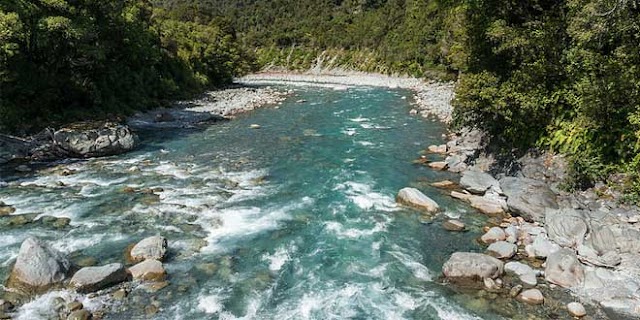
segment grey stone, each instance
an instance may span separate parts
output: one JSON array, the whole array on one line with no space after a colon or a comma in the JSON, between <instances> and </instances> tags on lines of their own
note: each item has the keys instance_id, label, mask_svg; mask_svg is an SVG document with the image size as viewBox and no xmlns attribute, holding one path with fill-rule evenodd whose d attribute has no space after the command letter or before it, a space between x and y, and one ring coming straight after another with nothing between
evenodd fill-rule
<instances>
[{"instance_id":1,"label":"grey stone","mask_svg":"<svg viewBox=\"0 0 640 320\"><path fill-rule=\"evenodd\" d=\"M543 221L546 208L550 208L557 209L558 207L556 196L553 192L544 182L524 178L506 177L500 180L500 186L503 192L507 197L507 207L514 213L521 216L526 220L531 221Z\"/></svg>"},{"instance_id":2,"label":"grey stone","mask_svg":"<svg viewBox=\"0 0 640 320\"><path fill-rule=\"evenodd\" d=\"M487 249L487 254L500 259L507 259L512 257L516 254L517 250L517 246L515 244L504 241L499 241L497 242L491 243Z\"/></svg>"},{"instance_id":3,"label":"grey stone","mask_svg":"<svg viewBox=\"0 0 640 320\"><path fill-rule=\"evenodd\" d=\"M522 302L534 305L542 304L544 301L544 297L540 290L536 289L529 289L522 292L518 295L517 299Z\"/></svg>"},{"instance_id":4,"label":"grey stone","mask_svg":"<svg viewBox=\"0 0 640 320\"><path fill-rule=\"evenodd\" d=\"M95 292L119 283L126 281L129 275L123 265L118 263L111 264L99 267L86 267L81 269L75 273L70 282L70 285L79 292L84 293Z\"/></svg>"},{"instance_id":5,"label":"grey stone","mask_svg":"<svg viewBox=\"0 0 640 320\"><path fill-rule=\"evenodd\" d=\"M584 282L585 274L584 268L580 263L574 251L564 248L549 255L546 262L545 274L545 278L547 281L565 288L572 288L580 286Z\"/></svg>"},{"instance_id":6,"label":"grey stone","mask_svg":"<svg viewBox=\"0 0 640 320\"><path fill-rule=\"evenodd\" d=\"M462 173L460 181L460 186L472 193L482 195L491 188L499 188L499 182L489 174L484 172L476 171L466 171Z\"/></svg>"},{"instance_id":7,"label":"grey stone","mask_svg":"<svg viewBox=\"0 0 640 320\"><path fill-rule=\"evenodd\" d=\"M545 258L556 251L560 250L560 246L552 242L548 239L546 235L542 234L536 236L532 244L526 245L525 250L530 257Z\"/></svg>"},{"instance_id":8,"label":"grey stone","mask_svg":"<svg viewBox=\"0 0 640 320\"><path fill-rule=\"evenodd\" d=\"M535 287L537 284L536 272L529 266L525 264L518 262L507 262L504 267L507 274L511 273L516 275L525 286L530 287Z\"/></svg>"},{"instance_id":9,"label":"grey stone","mask_svg":"<svg viewBox=\"0 0 640 320\"><path fill-rule=\"evenodd\" d=\"M484 214L492 216L500 215L505 213L506 202L498 196L490 196L487 195L483 196L469 196L468 200L471 206L479 211Z\"/></svg>"},{"instance_id":10,"label":"grey stone","mask_svg":"<svg viewBox=\"0 0 640 320\"><path fill-rule=\"evenodd\" d=\"M581 303L577 302L572 302L567 305L567 309L570 315L576 317L583 317L587 314L585 308Z\"/></svg>"},{"instance_id":11,"label":"grey stone","mask_svg":"<svg viewBox=\"0 0 640 320\"><path fill-rule=\"evenodd\" d=\"M464 223L458 220L452 219L448 220L446 220L443 224L443 226L446 230L451 231L462 231L466 228L465 227Z\"/></svg>"},{"instance_id":12,"label":"grey stone","mask_svg":"<svg viewBox=\"0 0 640 320\"><path fill-rule=\"evenodd\" d=\"M91 125L84 127L80 125L70 128L66 128L56 131L53 135L53 142L58 149L70 156L85 158L90 157L96 157L120 154L134 149L137 145L137 136L133 133L129 127L117 124L107 123L99 126Z\"/></svg>"},{"instance_id":13,"label":"grey stone","mask_svg":"<svg viewBox=\"0 0 640 320\"><path fill-rule=\"evenodd\" d=\"M439 205L433 200L418 190L414 188L402 188L399 192L396 198L397 202L412 207L432 213L438 212L440 209Z\"/></svg>"},{"instance_id":14,"label":"grey stone","mask_svg":"<svg viewBox=\"0 0 640 320\"><path fill-rule=\"evenodd\" d=\"M637 299L625 298L620 298L616 299L612 299L601 301L600 303L606 315L610 317L610 319L640 319L640 315L638 311L640 308L640 303Z\"/></svg>"},{"instance_id":15,"label":"grey stone","mask_svg":"<svg viewBox=\"0 0 640 320\"><path fill-rule=\"evenodd\" d=\"M549 239L563 247L571 247L576 248L583 243L586 234L588 230L588 226L581 212L573 209L562 209L558 210L549 210L546 212L545 225Z\"/></svg>"},{"instance_id":16,"label":"grey stone","mask_svg":"<svg viewBox=\"0 0 640 320\"><path fill-rule=\"evenodd\" d=\"M487 244L490 244L495 242L502 241L506 240L506 235L502 229L498 227L492 227L482 236L481 237L481 241Z\"/></svg>"},{"instance_id":17,"label":"grey stone","mask_svg":"<svg viewBox=\"0 0 640 320\"><path fill-rule=\"evenodd\" d=\"M80 310L74 311L67 316L67 320L87 320L91 319L91 313L88 311L84 309Z\"/></svg>"},{"instance_id":18,"label":"grey stone","mask_svg":"<svg viewBox=\"0 0 640 320\"><path fill-rule=\"evenodd\" d=\"M163 281L166 276L166 272L161 262L160 261L151 259L152 260L146 260L142 262L137 264L129 269L129 271L134 279L153 281Z\"/></svg>"},{"instance_id":19,"label":"grey stone","mask_svg":"<svg viewBox=\"0 0 640 320\"><path fill-rule=\"evenodd\" d=\"M137 262L143 261L147 259L152 259L161 261L165 258L167 251L167 239L161 236L152 236L142 240L132 247L130 254L132 261Z\"/></svg>"},{"instance_id":20,"label":"grey stone","mask_svg":"<svg viewBox=\"0 0 640 320\"><path fill-rule=\"evenodd\" d=\"M477 253L455 252L443 266L443 273L446 278L452 281L465 281L469 280L474 281L480 281L486 278L490 278L494 279L500 277L503 273L503 262L493 257L483 254Z\"/></svg>"},{"instance_id":21,"label":"grey stone","mask_svg":"<svg viewBox=\"0 0 640 320\"><path fill-rule=\"evenodd\" d=\"M12 271L11 277L23 284L38 288L47 287L61 282L66 279L71 265L70 261L61 253L52 248L42 241L33 237L28 237L22 244L15 264Z\"/></svg>"}]
</instances>

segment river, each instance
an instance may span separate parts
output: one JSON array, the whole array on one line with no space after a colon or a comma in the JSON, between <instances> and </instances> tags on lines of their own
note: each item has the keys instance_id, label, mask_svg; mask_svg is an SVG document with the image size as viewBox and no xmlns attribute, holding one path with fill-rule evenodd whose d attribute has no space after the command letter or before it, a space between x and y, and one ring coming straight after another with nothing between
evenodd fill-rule
<instances>
[{"instance_id":1,"label":"river","mask_svg":"<svg viewBox=\"0 0 640 320\"><path fill-rule=\"evenodd\" d=\"M170 284L158 291L141 286L134 290L124 302L101 297L80 297L87 308L107 307L106 319L138 318L177 319L494 319L489 303L479 304L465 295L455 293L440 283L441 266L453 251L481 250L476 241L485 218L428 184L454 176L412 163L428 145L442 143L445 129L441 123L410 115L412 92L404 90L360 87L337 90L331 88L301 87L280 106L263 108L205 128L149 130L141 133L143 144L139 150L121 156L61 164L74 174L62 175L56 168L8 178L11 186L0 190L0 200L18 209L13 215L28 214L71 218L70 226L56 228L44 223L0 226L0 276L6 278L21 243L28 235L37 235L78 261L90 258L102 264L122 261L125 248L146 236L161 234L169 239L170 256L165 264ZM394 197L399 188L415 186L437 201L445 211L434 219L396 205ZM18 319L49 318L53 297L75 298L74 293L64 290L43 295L20 309ZM451 234L440 225L446 215L460 217L471 231ZM125 191L125 187L154 190L155 194Z\"/></svg>"}]
</instances>

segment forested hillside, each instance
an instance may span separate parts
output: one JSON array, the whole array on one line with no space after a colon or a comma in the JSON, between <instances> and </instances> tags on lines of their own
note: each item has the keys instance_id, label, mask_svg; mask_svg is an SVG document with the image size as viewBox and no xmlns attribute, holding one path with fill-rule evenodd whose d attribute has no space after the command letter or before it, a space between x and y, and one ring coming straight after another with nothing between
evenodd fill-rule
<instances>
[{"instance_id":1,"label":"forested hillside","mask_svg":"<svg viewBox=\"0 0 640 320\"><path fill-rule=\"evenodd\" d=\"M0 115L5 128L38 127L38 123L123 112L148 107L228 81L234 75L251 69L254 61L261 67L272 65L302 71L316 65L320 56L324 66L388 73L404 73L421 77L458 80L455 121L457 125L477 126L489 131L505 150L524 150L536 146L566 153L573 158L574 179L569 185L584 186L621 168L632 175L626 187L640 190L636 175L640 165L640 6L636 0L488 1L452 0L234 0L75 1L51 0L42 1L7 0L0 2Z\"/></svg>"},{"instance_id":2,"label":"forested hillside","mask_svg":"<svg viewBox=\"0 0 640 320\"><path fill-rule=\"evenodd\" d=\"M169 99L182 98L206 88L229 82L235 74L248 70L252 62L238 46L234 36L224 24L213 22L203 24L188 20L172 20L163 10L153 7L148 1L130 0L85 0L77 1L55 0L6 0L0 2L0 129L28 131L53 123L92 118L102 118L160 105Z\"/></svg>"},{"instance_id":3,"label":"forested hillside","mask_svg":"<svg viewBox=\"0 0 640 320\"><path fill-rule=\"evenodd\" d=\"M640 164L640 4L633 0L494 1L444 0L279 0L269 1L195 0L185 1L168 0L160 2L180 18L209 21L217 17L229 21L242 43L255 51L261 66L275 65L295 69L309 69L320 55L325 65L388 73L405 73L417 76L448 78L453 74L458 76L456 124L478 126L490 132L507 151L515 147L523 150L536 146L563 152L572 157L573 179L568 186L587 186L595 179L605 178L611 171L623 169L635 176ZM634 182L638 179L632 176L627 187L638 189Z\"/></svg>"}]
</instances>

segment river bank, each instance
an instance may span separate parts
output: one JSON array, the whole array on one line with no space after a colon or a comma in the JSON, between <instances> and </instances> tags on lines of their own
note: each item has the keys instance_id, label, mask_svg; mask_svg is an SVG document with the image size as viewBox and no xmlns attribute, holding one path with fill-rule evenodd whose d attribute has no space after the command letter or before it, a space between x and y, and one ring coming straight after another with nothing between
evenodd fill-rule
<instances>
[{"instance_id":1,"label":"river bank","mask_svg":"<svg viewBox=\"0 0 640 320\"><path fill-rule=\"evenodd\" d=\"M468 203L481 212L498 218L489 220L489 226L501 228L502 232L492 228L491 234L498 233L498 241L487 240L487 244L507 242L516 246L515 253L501 258L505 260L516 258L521 262L530 264L536 283L533 287L542 289L549 304L553 304L550 292L562 293L562 290L554 289L553 276L546 280L547 270L540 272L545 258L539 251L555 244L568 236L563 231L571 228L558 219L546 224L546 216L539 213L546 211L545 205L555 207L549 198L553 198L556 203L571 203L557 199L566 196L556 187L563 173L561 159L552 157L531 157L519 160L522 167L517 173L525 178L539 181L534 183L528 180L511 181L511 189L502 180L509 182L500 171L495 171L496 163L490 155L482 155L484 137L480 132L470 131L450 133L449 140L443 145L439 145L429 148L433 154L421 158L417 161L437 170L427 181L437 182L439 178L448 178L456 181L455 176L442 175L442 171L461 174L462 178L455 193L448 190L443 193L443 198L436 198L440 203L453 200L444 200L449 194ZM406 95L398 96L396 100L386 97L391 104L384 104L383 108L389 108L401 101L411 102L411 108L393 111L396 117L403 117L402 113L436 118L444 122L450 120L451 108L449 103L453 94L453 84L445 84L426 82L408 78L397 78L366 74L295 75L270 73L254 75L238 79L239 84L246 86L206 94L199 100L179 103L175 108L157 110L136 115L128 120L129 126L137 130L180 129L209 128L208 124L221 121L243 112L254 110L264 106L271 106L275 109L280 108L280 104L286 97L290 97L290 102L295 102L295 109L289 105L289 114L282 121L296 115L296 109L312 108L321 103L333 103L340 100L338 93L357 87L371 87L409 90ZM256 218L253 211L244 208L239 212L243 218L239 221L226 217L217 215L217 210L228 210L225 206L212 211L210 201L218 202L221 196L217 194L200 199L200 192L210 192L206 190L196 192L191 185L185 191L172 185L166 180L162 183L146 180L149 175L175 176L176 181L194 178L207 172L203 164L211 160L209 154L198 167L190 162L199 159L200 151L190 151L188 160L177 158L169 162L151 158L149 153L137 154L136 158L117 163L108 159L103 160L89 161L88 165L65 165L49 170L41 178L39 172L28 173L19 171L11 178L11 182L2 186L18 191L24 187L47 188L54 188L55 192L79 188L80 192L73 197L88 195L92 197L104 195L96 190L106 188L120 196L134 197L126 201L142 201L142 205L130 209L142 218L144 214L156 212L154 219L159 219L158 223L164 224L164 210L177 210L181 215L199 212L212 217L204 223L208 228L212 228L211 234L204 238L208 245L191 239L186 243L181 234L172 229L169 239L169 246L190 252L182 255L189 257L205 248L219 250L216 241L221 241L216 230L223 229L222 235L249 232L255 224L247 219ZM361 114L359 110L352 110L354 114L344 119L348 123L340 132L354 141L344 152L349 152L353 148L362 148L366 155L382 147L377 145L376 135L364 140L360 136L368 130L385 132L391 128L390 124L394 119L386 118L385 109L381 109L379 117L386 121L378 123ZM363 210L398 211L392 200L386 197L386 192L371 189L372 179L365 184L361 182L343 181L332 190L348 195L350 201ZM585 271L585 277L589 276L593 280L583 287L585 290L584 301L587 306L596 295L607 297L600 291L608 288L603 284L599 286L597 280L602 283L629 271L621 264L605 269L594 269L593 273ZM240 177L222 172L224 182L215 186L221 190L235 190L231 193L242 195L253 190L263 190L261 185L266 178L263 173L253 174L248 177ZM384 216L377 216L375 222L361 230L354 226L350 229L334 221L327 222L328 230L348 238L359 238L363 235L375 235L387 229ZM292 137L292 132L277 139L267 139L264 143L287 146L292 142L295 147L300 139L319 139L324 136L331 136L331 131L327 132L311 127L306 129L308 118L302 118L299 122L293 121L292 127L302 126L303 131L302 138ZM253 139L273 129L264 126L267 120L263 118L254 120L243 117L242 130L248 130L246 144L242 148L250 148L254 143ZM0 209L13 215L12 219L24 215L37 208L37 203L32 205L19 194L16 198L11 198ZM608 235L590 231L601 227L592 225L593 215L600 215L599 210L597 214L590 213L588 231L577 235L588 241L575 241L592 243L592 238L604 239L605 243L587 247L599 250L611 248L606 241ZM489 283L489 288L482 289L478 292L488 291L487 295L493 295L497 292L509 290L520 284L519 279L509 282L506 275L504 284L498 288ZM198 308L215 313L218 307L206 307L207 303L221 298L209 291L202 299ZM75 225L77 222L66 216L43 219L52 223L57 223L68 233L69 224ZM94 186L95 177L91 177L91 170L103 170L108 167L107 181ZM309 86L335 91L336 95L326 93L327 97L322 99L316 97L307 90ZM289 261L291 246L287 244L277 250L285 250L285 254L273 253L270 259ZM261 87L270 84L285 84L292 87L300 87L305 96L298 96L298 90L285 90ZM177 277L171 270L189 269L193 267L182 263L178 269L175 262L170 259L167 269L170 276ZM168 157L174 152L171 147L162 146L154 157L161 159ZM483 176L478 180L472 172L491 171L499 178L495 181ZM216 175L207 174L200 180L192 182L199 188L209 183ZM532 206L528 199L534 199L542 205L533 209L530 216L525 215L530 211L522 210L523 206ZM235 167L243 164L246 160L247 155L227 160ZM583 206L589 207L599 201L591 195L584 195L590 201L580 200ZM619 292L624 292L628 296L633 296L632 290L633 282L627 282L629 287L613 289ZM609 305L627 303L630 299L610 299ZM267 229L273 228L273 221L264 221L260 218L257 223L267 225ZM281 212L269 212L271 218L277 220L282 219ZM315 154L308 159L321 158L328 162L332 157ZM598 318L600 311L589 308L590 316ZM193 228L181 222L175 228L189 230ZM606 255L609 259L610 253L596 253L596 262ZM510 213L526 217L530 222L520 219L510 217ZM181 194L195 196L196 200L179 198ZM161 231L145 226L155 231L146 233L151 236L155 232L167 233L169 229ZM571 221L580 224L588 218L580 217ZM307 199L301 205L296 198L295 202L308 210ZM421 266L423 261L417 259L409 263ZM358 159L351 156L344 163L352 163ZM229 135L227 141L238 140L237 136ZM404 153L418 145L414 142L413 147L405 146ZM29 175L36 181L25 181L25 175ZM359 170L377 165L374 161ZM205 143L193 149L198 150L207 147ZM629 216L628 222L634 225L635 218ZM44 215L34 215L32 220L36 221ZM197 268L217 268L198 264ZM301 157L293 152L290 158L295 159ZM547 225L562 224L549 230ZM341 116L341 110L333 112L335 116ZM506 235L516 233L510 241ZM629 279L620 277L618 284ZM305 178L297 177L295 181L305 181ZM197 229L196 233L206 233L203 229ZM420 188L425 189L430 188L423 183ZM581 294L579 288L575 288L574 293ZM347 177L354 173L350 170L346 172ZM138 239L127 239L128 244ZM232 230L234 225L239 226L238 230ZM504 274L499 274L496 279L501 279ZM436 268L440 268L443 262L439 262ZM405 182L403 184L412 184L416 181ZM121 234L117 237L124 239L125 235ZM505 235L504 239L500 237L500 232ZM214 151L226 153L223 149ZM407 253L401 253L404 260ZM613 275L608 273L614 267ZM531 184L536 189L528 189ZM456 237L452 233L445 236ZM58 243L57 247L67 247ZM77 299L78 295L72 295L73 299ZM455 249L468 247L468 244ZM420 272L416 277L423 278ZM569 247L577 249L572 243ZM279 271L282 266L277 262ZM344 176L344 172L335 175ZM159 209L150 209L157 205ZM257 130L262 125L263 131ZM125 291L132 288L125 286ZM71 219L63 221L54 219ZM625 238L619 241L630 241ZM121 189L125 183L127 188ZM444 215L452 215L451 211ZM526 192L518 191L524 188ZM629 255L629 260L635 256ZM13 252L11 257L18 253ZM244 225L245 219L248 225ZM529 258L531 252L533 257Z\"/></svg>"}]
</instances>

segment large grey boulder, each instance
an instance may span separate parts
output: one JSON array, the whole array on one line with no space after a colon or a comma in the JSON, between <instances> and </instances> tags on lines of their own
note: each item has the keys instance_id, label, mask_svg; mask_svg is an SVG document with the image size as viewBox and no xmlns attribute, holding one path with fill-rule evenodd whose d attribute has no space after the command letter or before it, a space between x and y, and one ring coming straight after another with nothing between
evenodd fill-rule
<instances>
[{"instance_id":1,"label":"large grey boulder","mask_svg":"<svg viewBox=\"0 0 640 320\"><path fill-rule=\"evenodd\" d=\"M401 204L412 207L432 213L438 212L440 209L439 205L433 200L418 190L414 188L402 188L399 192L396 198L396 201Z\"/></svg>"},{"instance_id":2,"label":"large grey boulder","mask_svg":"<svg viewBox=\"0 0 640 320\"><path fill-rule=\"evenodd\" d=\"M580 286L583 282L585 278L585 273L584 268L578 259L574 251L569 249L564 248L553 253L547 258L545 272L545 279L550 282L565 288L572 288Z\"/></svg>"},{"instance_id":3,"label":"large grey boulder","mask_svg":"<svg viewBox=\"0 0 640 320\"><path fill-rule=\"evenodd\" d=\"M71 265L70 261L62 254L37 238L29 237L22 244L15 264L11 274L11 280L15 280L22 284L38 289L45 288L60 283L65 280L69 272Z\"/></svg>"},{"instance_id":4,"label":"large grey boulder","mask_svg":"<svg viewBox=\"0 0 640 320\"><path fill-rule=\"evenodd\" d=\"M549 239L563 247L571 247L576 248L583 243L586 234L588 230L588 226L583 214L579 211L572 209L561 209L559 210L547 210L545 217L545 226Z\"/></svg>"},{"instance_id":5,"label":"large grey boulder","mask_svg":"<svg viewBox=\"0 0 640 320\"><path fill-rule=\"evenodd\" d=\"M503 262L495 258L488 255L477 253L455 252L443 266L443 275L449 280L454 282L467 281L480 281L486 278L494 279L499 277L503 274L504 268Z\"/></svg>"},{"instance_id":6,"label":"large grey boulder","mask_svg":"<svg viewBox=\"0 0 640 320\"><path fill-rule=\"evenodd\" d=\"M556 196L550 188L543 182L526 178L506 177L500 180L500 186L503 192L507 197L507 207L514 213L521 216L526 220L531 221L536 221L540 222L544 220L544 213L547 208L557 209L558 207Z\"/></svg>"},{"instance_id":7,"label":"large grey boulder","mask_svg":"<svg viewBox=\"0 0 640 320\"><path fill-rule=\"evenodd\" d=\"M70 156L84 158L114 155L124 153L134 149L137 144L137 136L133 133L129 127L123 125L108 123L101 125L93 125L80 124L67 128L56 131L53 135L53 143L60 151Z\"/></svg>"},{"instance_id":8,"label":"large grey boulder","mask_svg":"<svg viewBox=\"0 0 640 320\"><path fill-rule=\"evenodd\" d=\"M167 239L161 236L152 236L142 240L132 247L130 254L131 260L134 262L138 262L150 259L162 261L165 257L167 252Z\"/></svg>"},{"instance_id":9,"label":"large grey boulder","mask_svg":"<svg viewBox=\"0 0 640 320\"><path fill-rule=\"evenodd\" d=\"M119 263L114 263L108 265L96 267L86 267L81 269L75 273L70 282L70 285L80 293L88 293L98 291L113 285L126 281L129 275L123 265Z\"/></svg>"},{"instance_id":10,"label":"large grey boulder","mask_svg":"<svg viewBox=\"0 0 640 320\"><path fill-rule=\"evenodd\" d=\"M133 278L138 280L157 281L163 281L166 276L166 272L161 262L160 261L151 259L152 260L146 260L131 267L129 271Z\"/></svg>"},{"instance_id":11,"label":"large grey boulder","mask_svg":"<svg viewBox=\"0 0 640 320\"><path fill-rule=\"evenodd\" d=\"M554 252L560 250L560 246L550 241L545 234L537 235L532 243L525 246L525 250L530 257L543 258L547 257Z\"/></svg>"},{"instance_id":12,"label":"large grey boulder","mask_svg":"<svg viewBox=\"0 0 640 320\"><path fill-rule=\"evenodd\" d=\"M470 170L463 172L460 181L460 186L472 193L477 194L484 194L488 190L493 187L495 190L499 189L499 182L493 177L489 174L484 172Z\"/></svg>"}]
</instances>

